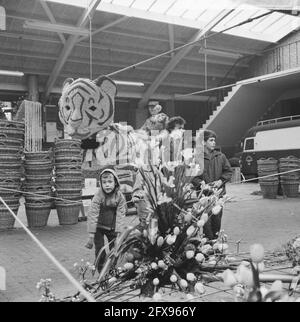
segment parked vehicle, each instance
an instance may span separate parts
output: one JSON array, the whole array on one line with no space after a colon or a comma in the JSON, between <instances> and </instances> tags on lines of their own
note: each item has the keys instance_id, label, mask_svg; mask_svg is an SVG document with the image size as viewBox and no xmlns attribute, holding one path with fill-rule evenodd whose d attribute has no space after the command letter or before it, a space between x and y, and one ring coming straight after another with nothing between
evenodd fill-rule
<instances>
[{"instance_id":1,"label":"parked vehicle","mask_svg":"<svg viewBox=\"0 0 300 322\"><path fill-rule=\"evenodd\" d=\"M243 142L243 150L241 160L241 169L242 173L246 178L257 177L257 161L261 158L267 158L272 157L278 160L280 158L292 155L300 158L300 115L292 116L273 119L258 122L256 126L252 127L247 133Z\"/></svg>"}]
</instances>

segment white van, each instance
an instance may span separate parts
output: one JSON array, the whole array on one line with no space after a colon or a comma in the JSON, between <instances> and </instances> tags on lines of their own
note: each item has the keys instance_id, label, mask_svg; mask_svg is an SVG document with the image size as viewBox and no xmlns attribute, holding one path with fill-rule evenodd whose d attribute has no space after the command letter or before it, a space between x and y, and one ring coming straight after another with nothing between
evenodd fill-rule
<instances>
[{"instance_id":1,"label":"white van","mask_svg":"<svg viewBox=\"0 0 300 322\"><path fill-rule=\"evenodd\" d=\"M276 159L292 155L300 158L300 115L292 116L273 119L258 122L256 126L251 128L247 133L243 143L243 149L241 161L241 170L244 176L248 178L251 177L257 177L257 161L261 158L267 158L272 157Z\"/></svg>"}]
</instances>

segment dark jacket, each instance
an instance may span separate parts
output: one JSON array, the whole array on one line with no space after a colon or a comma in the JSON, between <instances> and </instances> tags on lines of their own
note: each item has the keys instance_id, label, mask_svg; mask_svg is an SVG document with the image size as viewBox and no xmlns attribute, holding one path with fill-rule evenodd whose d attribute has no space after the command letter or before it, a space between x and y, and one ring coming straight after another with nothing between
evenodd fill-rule
<instances>
[{"instance_id":1,"label":"dark jacket","mask_svg":"<svg viewBox=\"0 0 300 322\"><path fill-rule=\"evenodd\" d=\"M105 194L101 186L92 200L92 202L88 214L88 233L95 233L98 227L109 231L115 230L116 221L116 217L125 215L127 211L127 207L126 200L124 196L120 190L120 186L118 178L114 170L106 169L100 174L100 178L104 172L109 172L113 174L116 179L116 188L113 194L109 195Z\"/></svg>"},{"instance_id":2,"label":"dark jacket","mask_svg":"<svg viewBox=\"0 0 300 322\"><path fill-rule=\"evenodd\" d=\"M204 154L204 171L202 175L194 177L192 182L195 186L199 186L201 181L204 180L206 184L215 181L222 180L224 184L230 180L232 175L232 170L229 162L224 154L218 151L214 151L210 154L206 152Z\"/></svg>"}]
</instances>

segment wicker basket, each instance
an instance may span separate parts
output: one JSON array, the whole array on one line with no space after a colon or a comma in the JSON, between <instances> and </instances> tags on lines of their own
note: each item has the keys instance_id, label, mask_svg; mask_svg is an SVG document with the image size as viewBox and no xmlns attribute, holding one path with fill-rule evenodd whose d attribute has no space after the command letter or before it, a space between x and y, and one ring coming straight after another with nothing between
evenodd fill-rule
<instances>
[{"instance_id":1,"label":"wicker basket","mask_svg":"<svg viewBox=\"0 0 300 322\"><path fill-rule=\"evenodd\" d=\"M51 176L53 170L53 166L50 164L45 165L41 164L36 164L36 166L30 165L26 165L24 166L26 174L32 176Z\"/></svg>"},{"instance_id":2,"label":"wicker basket","mask_svg":"<svg viewBox=\"0 0 300 322\"><path fill-rule=\"evenodd\" d=\"M82 169L82 162L74 162L70 163L59 163L55 164L56 172L56 173L60 173L60 171L64 171L68 170L77 171Z\"/></svg>"},{"instance_id":3,"label":"wicker basket","mask_svg":"<svg viewBox=\"0 0 300 322\"><path fill-rule=\"evenodd\" d=\"M0 127L3 128L19 129L24 130L25 128L25 123L23 122L12 121L4 120L0 120Z\"/></svg>"},{"instance_id":4,"label":"wicker basket","mask_svg":"<svg viewBox=\"0 0 300 322\"><path fill-rule=\"evenodd\" d=\"M16 128L17 129L5 127L0 126L0 134L5 134L8 140L9 139L15 139L24 140L24 130Z\"/></svg>"},{"instance_id":5,"label":"wicker basket","mask_svg":"<svg viewBox=\"0 0 300 322\"><path fill-rule=\"evenodd\" d=\"M25 158L27 162L30 161L39 161L37 162L43 161L47 161L52 163L53 152L50 150L51 151L47 151L31 152L25 152Z\"/></svg>"},{"instance_id":6,"label":"wicker basket","mask_svg":"<svg viewBox=\"0 0 300 322\"><path fill-rule=\"evenodd\" d=\"M71 187L73 188L71 189L75 189L77 188L81 190L84 186L84 182L82 178L77 178L73 179L56 179L56 181L55 183L56 189L61 190L67 189Z\"/></svg>"},{"instance_id":7,"label":"wicker basket","mask_svg":"<svg viewBox=\"0 0 300 322\"><path fill-rule=\"evenodd\" d=\"M56 181L60 180L77 179L83 179L83 176L81 168L80 170L62 170L56 171Z\"/></svg>"},{"instance_id":8,"label":"wicker basket","mask_svg":"<svg viewBox=\"0 0 300 322\"><path fill-rule=\"evenodd\" d=\"M55 163L56 165L62 163L66 163L71 164L76 163L74 164L81 163L82 163L82 155L74 155L66 156L68 155L63 155L61 156L55 157Z\"/></svg>"},{"instance_id":9,"label":"wicker basket","mask_svg":"<svg viewBox=\"0 0 300 322\"><path fill-rule=\"evenodd\" d=\"M54 150L55 156L55 158L63 156L69 157L74 156L81 156L82 158L82 150L77 148L72 148L68 149L56 149Z\"/></svg>"},{"instance_id":10,"label":"wicker basket","mask_svg":"<svg viewBox=\"0 0 300 322\"><path fill-rule=\"evenodd\" d=\"M270 199L275 199L277 198L277 194L279 185L278 181L270 182L266 182L266 181L264 182L260 182L260 185L263 196L263 198Z\"/></svg>"},{"instance_id":11,"label":"wicker basket","mask_svg":"<svg viewBox=\"0 0 300 322\"><path fill-rule=\"evenodd\" d=\"M20 154L0 154L0 163L9 163L20 166L22 165L22 161L21 156Z\"/></svg>"},{"instance_id":12,"label":"wicker basket","mask_svg":"<svg viewBox=\"0 0 300 322\"><path fill-rule=\"evenodd\" d=\"M295 198L299 197L299 181L282 181L281 183L283 194L287 197L291 198Z\"/></svg>"},{"instance_id":13,"label":"wicker basket","mask_svg":"<svg viewBox=\"0 0 300 322\"><path fill-rule=\"evenodd\" d=\"M81 140L75 139L60 139L55 141L55 150L66 149L73 149L71 148L81 149Z\"/></svg>"},{"instance_id":14,"label":"wicker basket","mask_svg":"<svg viewBox=\"0 0 300 322\"><path fill-rule=\"evenodd\" d=\"M14 218L6 207L0 205L0 230L14 229L13 228L15 223L15 219ZM17 206L11 207L11 210L17 215L19 207L19 205L15 205Z\"/></svg>"},{"instance_id":15,"label":"wicker basket","mask_svg":"<svg viewBox=\"0 0 300 322\"><path fill-rule=\"evenodd\" d=\"M14 172L14 173L22 171L21 170L21 164L17 164L11 163L0 162L0 172L8 173L9 172Z\"/></svg>"},{"instance_id":16,"label":"wicker basket","mask_svg":"<svg viewBox=\"0 0 300 322\"><path fill-rule=\"evenodd\" d=\"M71 225L76 224L78 223L78 219L81 207L81 204L77 203L66 203L58 201L55 201L56 208L60 225Z\"/></svg>"},{"instance_id":17,"label":"wicker basket","mask_svg":"<svg viewBox=\"0 0 300 322\"><path fill-rule=\"evenodd\" d=\"M24 141L19 139L8 139L6 134L2 133L2 135L0 132L0 146L4 146L14 148L19 148L23 147Z\"/></svg>"},{"instance_id":18,"label":"wicker basket","mask_svg":"<svg viewBox=\"0 0 300 322\"><path fill-rule=\"evenodd\" d=\"M28 227L43 227L47 225L48 220L51 210L51 202L45 203L36 204L28 203L26 201L25 205Z\"/></svg>"},{"instance_id":19,"label":"wicker basket","mask_svg":"<svg viewBox=\"0 0 300 322\"><path fill-rule=\"evenodd\" d=\"M35 185L50 185L51 178L51 174L43 175L38 175L40 174L34 175L27 175L26 173L26 181L30 186L30 184Z\"/></svg>"}]
</instances>

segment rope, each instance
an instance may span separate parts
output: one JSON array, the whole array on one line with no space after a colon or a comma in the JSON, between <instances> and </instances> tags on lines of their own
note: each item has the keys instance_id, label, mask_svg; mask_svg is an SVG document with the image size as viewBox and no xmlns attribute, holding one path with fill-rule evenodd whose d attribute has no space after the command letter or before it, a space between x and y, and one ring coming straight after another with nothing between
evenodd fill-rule
<instances>
[{"instance_id":1,"label":"rope","mask_svg":"<svg viewBox=\"0 0 300 322\"><path fill-rule=\"evenodd\" d=\"M54 264L65 276L78 290L87 300L89 302L97 302L76 280L59 262L42 243L35 237L32 233L15 214L11 209L0 196L0 200L3 204L8 210L14 218L22 227L25 231L32 239L42 251Z\"/></svg>"}]
</instances>

